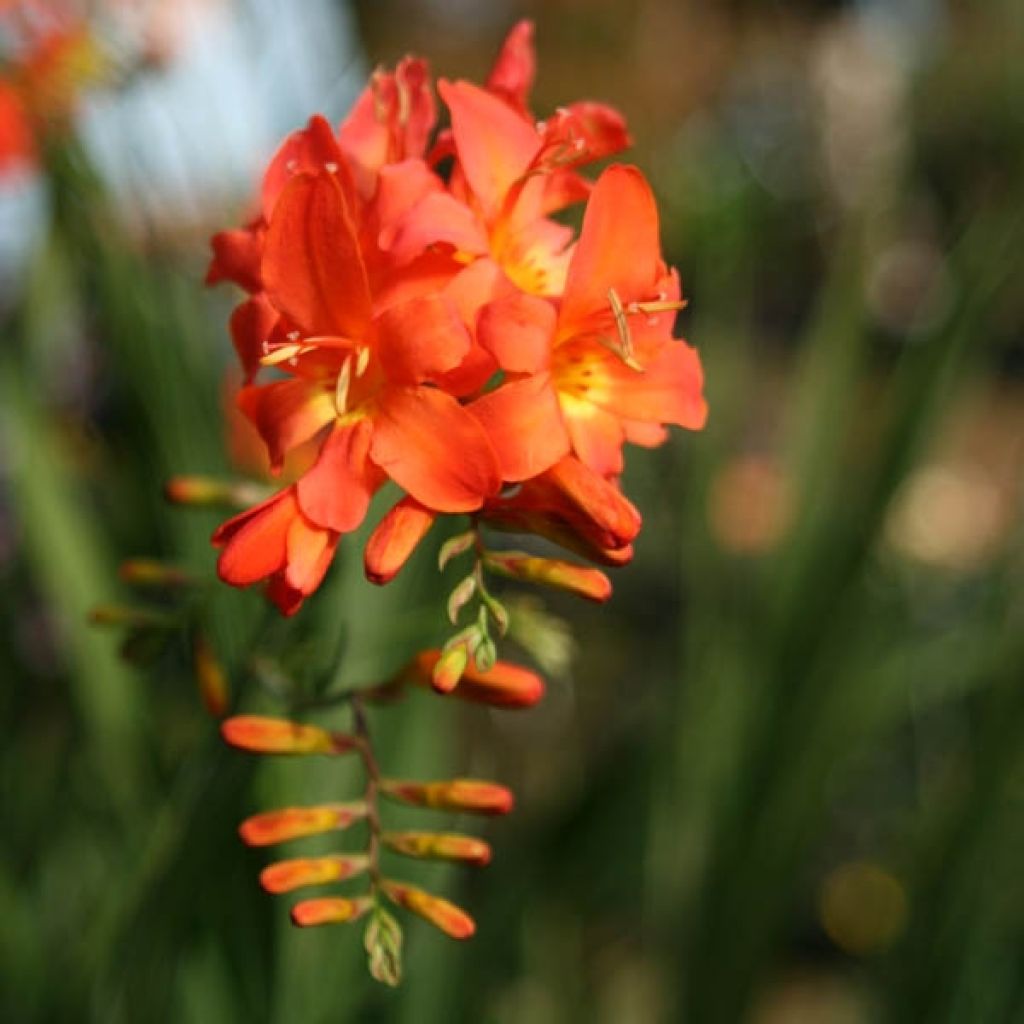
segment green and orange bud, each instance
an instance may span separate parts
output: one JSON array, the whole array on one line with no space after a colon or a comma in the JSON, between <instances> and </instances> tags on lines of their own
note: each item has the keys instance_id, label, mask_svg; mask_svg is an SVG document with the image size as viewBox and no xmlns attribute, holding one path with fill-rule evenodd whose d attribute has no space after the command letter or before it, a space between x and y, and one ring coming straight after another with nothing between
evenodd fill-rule
<instances>
[{"instance_id":1,"label":"green and orange bud","mask_svg":"<svg viewBox=\"0 0 1024 1024\"><path fill-rule=\"evenodd\" d=\"M297 723L288 720L252 715L241 715L225 720L221 726L221 733L227 743L239 749L255 753L296 755L309 754L337 755L346 753L356 748L357 740L351 736L326 730L317 726Z\"/></svg>"},{"instance_id":2,"label":"green and orange bud","mask_svg":"<svg viewBox=\"0 0 1024 1024\"><path fill-rule=\"evenodd\" d=\"M352 855L335 855L316 858L301 858L285 860L269 865L260 873L260 883L267 892L278 894L306 886L335 882L356 876L367 870L369 861L366 854Z\"/></svg>"},{"instance_id":3,"label":"green and orange bud","mask_svg":"<svg viewBox=\"0 0 1024 1024\"><path fill-rule=\"evenodd\" d=\"M175 504L203 506L224 506L242 509L258 504L269 496L270 490L263 485L241 480L228 480L196 475L183 475L170 478L165 484L164 493L167 500Z\"/></svg>"},{"instance_id":4,"label":"green and orange bud","mask_svg":"<svg viewBox=\"0 0 1024 1024\"><path fill-rule=\"evenodd\" d=\"M381 884L382 890L391 901L425 919L450 937L461 940L470 938L475 932L476 928L473 919L457 906L442 898L410 885L385 879Z\"/></svg>"},{"instance_id":5,"label":"green and orange bud","mask_svg":"<svg viewBox=\"0 0 1024 1024\"><path fill-rule=\"evenodd\" d=\"M429 680L433 689L440 693L445 694L452 692L458 685L469 664L469 653L467 644L463 642L450 647L442 652L438 652L438 656L431 669Z\"/></svg>"},{"instance_id":6,"label":"green and orange bud","mask_svg":"<svg viewBox=\"0 0 1024 1024\"><path fill-rule=\"evenodd\" d=\"M200 632L195 635L193 651L193 662L199 686L200 695L206 709L213 717L220 718L227 712L229 701L229 688L228 679L222 665L212 648L206 636Z\"/></svg>"},{"instance_id":7,"label":"green and orange bud","mask_svg":"<svg viewBox=\"0 0 1024 1024\"><path fill-rule=\"evenodd\" d=\"M344 830L357 821L365 819L367 812L366 804L360 800L355 802L287 808L257 814L245 820L239 827L239 834L247 845L261 847L328 832Z\"/></svg>"},{"instance_id":8,"label":"green and orange bud","mask_svg":"<svg viewBox=\"0 0 1024 1024\"><path fill-rule=\"evenodd\" d=\"M198 580L190 573L179 567L153 559L139 558L123 561L119 567L118 574L122 581L133 586L151 588L176 589L197 584Z\"/></svg>"},{"instance_id":9,"label":"green and orange bud","mask_svg":"<svg viewBox=\"0 0 1024 1024\"><path fill-rule=\"evenodd\" d=\"M611 583L606 575L600 570L582 566L564 560L539 557L520 552L487 552L484 559L487 568L508 578L548 586L575 594L599 603L607 601L612 592Z\"/></svg>"},{"instance_id":10,"label":"green and orange bud","mask_svg":"<svg viewBox=\"0 0 1024 1024\"><path fill-rule=\"evenodd\" d=\"M395 852L411 858L456 861L471 864L475 866L486 866L491 860L492 851L488 843L474 837L458 834L409 831L405 832L385 833L380 837L385 847Z\"/></svg>"},{"instance_id":11,"label":"green and orange bud","mask_svg":"<svg viewBox=\"0 0 1024 1024\"><path fill-rule=\"evenodd\" d=\"M504 708L526 708L534 705L543 697L545 689L542 678L530 670L509 662L498 661L486 672L479 670L474 663L467 666L457 687L453 692L453 696L472 702ZM402 676L403 681L419 686L434 688L434 672L442 653L437 650L428 650L418 654L404 670Z\"/></svg>"},{"instance_id":12,"label":"green and orange bud","mask_svg":"<svg viewBox=\"0 0 1024 1024\"><path fill-rule=\"evenodd\" d=\"M294 924L300 927L304 927L351 922L361 917L371 909L373 902L368 896L353 898L327 897L303 901L295 905L291 911L291 918Z\"/></svg>"},{"instance_id":13,"label":"green and orange bud","mask_svg":"<svg viewBox=\"0 0 1024 1024\"><path fill-rule=\"evenodd\" d=\"M428 782L388 779L381 779L380 791L395 801L421 807L453 811L462 811L487 815L505 814L511 811L514 803L513 793L505 787L488 781L469 779L456 779Z\"/></svg>"}]
</instances>

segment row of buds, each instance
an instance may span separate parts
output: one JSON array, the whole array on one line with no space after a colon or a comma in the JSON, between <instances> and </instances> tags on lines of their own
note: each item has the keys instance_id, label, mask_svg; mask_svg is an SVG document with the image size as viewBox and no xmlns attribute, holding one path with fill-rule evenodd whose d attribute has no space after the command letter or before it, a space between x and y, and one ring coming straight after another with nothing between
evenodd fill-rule
<instances>
[{"instance_id":1,"label":"row of buds","mask_svg":"<svg viewBox=\"0 0 1024 1024\"><path fill-rule=\"evenodd\" d=\"M279 718L243 714L226 719L220 729L225 740L233 747L256 754L340 756L354 751L363 759L369 782L364 800L282 809L253 815L241 824L239 831L247 845L262 847L311 836L344 831L357 822L367 821L370 835L368 848L363 852L288 858L271 863L260 873L260 885L274 895L368 876L368 891L357 896L317 897L296 902L291 911L292 922L301 927L353 922L370 915L364 938L372 975L387 983L397 984L401 969L401 926L381 905L386 900L419 916L453 938L466 939L476 931L471 917L449 901L409 884L381 875L379 859L382 850L406 857L486 866L492 857L490 845L474 836L421 830L389 831L381 829L378 797L415 807L488 815L505 814L513 808L513 794L505 787L488 781L458 778L431 782L379 777L361 707L354 704L355 734L351 734ZM413 667L385 687L429 679L429 653L422 668Z\"/></svg>"}]
</instances>

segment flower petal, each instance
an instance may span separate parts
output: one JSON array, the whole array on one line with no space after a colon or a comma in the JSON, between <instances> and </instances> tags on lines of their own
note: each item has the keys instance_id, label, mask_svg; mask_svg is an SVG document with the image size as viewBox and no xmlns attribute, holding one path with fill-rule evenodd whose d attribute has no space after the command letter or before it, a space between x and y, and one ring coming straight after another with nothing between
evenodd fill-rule
<instances>
[{"instance_id":1,"label":"flower petal","mask_svg":"<svg viewBox=\"0 0 1024 1024\"><path fill-rule=\"evenodd\" d=\"M617 418L596 405L568 394L561 394L559 398L574 452L581 461L603 477L619 475L623 469L622 445L624 440L623 427Z\"/></svg>"},{"instance_id":2,"label":"flower petal","mask_svg":"<svg viewBox=\"0 0 1024 1024\"><path fill-rule=\"evenodd\" d=\"M448 82L442 79L438 84L438 90L450 109L453 132L460 165L473 192L479 201L488 220L497 216L510 188L526 171L540 146L540 139L532 122L514 111L501 99L466 81Z\"/></svg>"},{"instance_id":3,"label":"flower petal","mask_svg":"<svg viewBox=\"0 0 1024 1024\"><path fill-rule=\"evenodd\" d=\"M312 437L337 416L332 397L320 384L301 379L293 379L242 388L237 397L237 405L256 427L267 446L273 467L280 468L287 452Z\"/></svg>"},{"instance_id":4,"label":"flower petal","mask_svg":"<svg viewBox=\"0 0 1024 1024\"><path fill-rule=\"evenodd\" d=\"M608 290L614 289L623 302L645 297L661 274L657 211L653 195L642 174L635 168L617 165L607 169L597 181L587 205L580 236L570 263L559 318L559 336L564 337L577 333L590 316L610 313Z\"/></svg>"},{"instance_id":5,"label":"flower petal","mask_svg":"<svg viewBox=\"0 0 1024 1024\"><path fill-rule=\"evenodd\" d=\"M229 326L233 344L244 372L246 383L251 383L259 369L265 343L269 339L278 319L278 314L262 292L239 304L232 313Z\"/></svg>"},{"instance_id":6,"label":"flower petal","mask_svg":"<svg viewBox=\"0 0 1024 1024\"><path fill-rule=\"evenodd\" d=\"M292 522L299 514L293 487L289 487L224 523L215 531L212 540L215 546L224 546L217 564L217 573L223 581L238 586L249 585L267 577L285 565L287 557L287 535Z\"/></svg>"},{"instance_id":7,"label":"flower petal","mask_svg":"<svg viewBox=\"0 0 1024 1024\"><path fill-rule=\"evenodd\" d=\"M328 122L320 115L313 115L305 127L290 134L274 155L264 175L261 198L264 220L270 220L282 191L296 174L317 174L328 169L335 175L351 209L354 199L354 187L340 147Z\"/></svg>"},{"instance_id":8,"label":"flower petal","mask_svg":"<svg viewBox=\"0 0 1024 1024\"><path fill-rule=\"evenodd\" d=\"M534 26L530 20L524 19L515 24L507 35L486 82L487 90L499 96L522 114L528 115L528 100L536 74L536 57L533 40Z\"/></svg>"},{"instance_id":9,"label":"flower petal","mask_svg":"<svg viewBox=\"0 0 1024 1024\"><path fill-rule=\"evenodd\" d=\"M291 524L287 537L287 562L284 579L288 586L307 596L313 593L319 586L333 559L339 538L339 533L318 527L308 521L303 515L298 515Z\"/></svg>"},{"instance_id":10,"label":"flower petal","mask_svg":"<svg viewBox=\"0 0 1024 1024\"><path fill-rule=\"evenodd\" d=\"M364 519L371 499L381 482L381 475L368 460L372 428L369 420L361 419L353 423L337 424L325 442L316 463L296 484L298 503L304 514L316 525L342 533L350 532L358 527Z\"/></svg>"},{"instance_id":11,"label":"flower petal","mask_svg":"<svg viewBox=\"0 0 1024 1024\"><path fill-rule=\"evenodd\" d=\"M487 304L481 311L477 323L477 337L480 344L493 355L502 369L514 372L536 373L547 368L557 315L551 302L538 297L517 292Z\"/></svg>"},{"instance_id":12,"label":"flower petal","mask_svg":"<svg viewBox=\"0 0 1024 1024\"><path fill-rule=\"evenodd\" d=\"M222 231L214 235L211 240L213 255L205 277L205 284L212 285L228 279L251 293L257 292L262 288L261 273L261 262L263 250L263 231L251 228Z\"/></svg>"},{"instance_id":13,"label":"flower petal","mask_svg":"<svg viewBox=\"0 0 1024 1024\"><path fill-rule=\"evenodd\" d=\"M497 460L483 427L455 398L434 388L390 388L384 396L375 420L371 445L371 458L397 483L428 508L444 512L465 512L479 508L485 497L496 492L501 484Z\"/></svg>"},{"instance_id":14,"label":"flower petal","mask_svg":"<svg viewBox=\"0 0 1024 1024\"><path fill-rule=\"evenodd\" d=\"M324 173L315 176L301 175L294 177L280 195L267 231L262 268L264 281L271 301L307 335L341 336L356 339L361 338L370 318L370 293L355 227L341 189L333 175Z\"/></svg>"},{"instance_id":15,"label":"flower petal","mask_svg":"<svg viewBox=\"0 0 1024 1024\"><path fill-rule=\"evenodd\" d=\"M509 482L519 482L535 476L547 469L569 453L569 439L556 395L551 385L549 376L545 373L507 383L472 403L468 408L484 427L498 458L502 479Z\"/></svg>"},{"instance_id":16,"label":"flower petal","mask_svg":"<svg viewBox=\"0 0 1024 1024\"><path fill-rule=\"evenodd\" d=\"M433 295L412 299L388 308L375 321L377 336L377 352L388 380L400 385L414 385L432 379L458 366L469 351L471 342L470 334L458 316L454 304L442 295Z\"/></svg>"},{"instance_id":17,"label":"flower petal","mask_svg":"<svg viewBox=\"0 0 1024 1024\"><path fill-rule=\"evenodd\" d=\"M482 254L488 251L488 238L477 216L463 203L448 193L437 192L426 195L400 217L395 217L390 228L382 234L380 242L397 264L401 265L416 257L433 245L440 244L450 245L459 253Z\"/></svg>"}]
</instances>

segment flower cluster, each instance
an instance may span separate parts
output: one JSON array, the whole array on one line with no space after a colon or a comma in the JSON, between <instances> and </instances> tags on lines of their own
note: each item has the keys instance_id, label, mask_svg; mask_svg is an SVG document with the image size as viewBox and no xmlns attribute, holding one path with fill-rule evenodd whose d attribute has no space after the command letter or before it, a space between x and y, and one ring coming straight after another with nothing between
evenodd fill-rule
<instances>
[{"instance_id":1,"label":"flower cluster","mask_svg":"<svg viewBox=\"0 0 1024 1024\"><path fill-rule=\"evenodd\" d=\"M465 81L437 81L451 127L438 131L438 110L426 62L409 57L392 72L378 71L337 131L319 115L285 141L265 171L257 214L245 227L216 234L207 282L232 280L248 294L231 315L230 332L246 378L237 403L264 440L274 468L295 448L313 444L316 454L306 471L266 499L224 523L215 533L221 579L240 587L267 580L269 595L283 613L291 615L320 584L342 536L361 526L374 494L390 479L403 494L371 534L365 553L366 575L377 584L392 579L439 515L471 513L479 524L541 535L594 562L613 566L628 561L642 520L618 486L625 442L653 447L664 440L666 424L699 429L706 415L698 355L672 332L681 305L679 278L661 258L657 209L650 187L636 168L612 164L593 182L581 169L626 148L630 139L620 114L593 101L572 104L539 122L528 107L535 66L530 23L513 28L484 87ZM488 566L506 574L565 581L584 570L560 562L561 571L517 556ZM554 216L577 202L586 204L578 237ZM586 578L591 597L607 596L607 587Z\"/></svg>"}]
</instances>

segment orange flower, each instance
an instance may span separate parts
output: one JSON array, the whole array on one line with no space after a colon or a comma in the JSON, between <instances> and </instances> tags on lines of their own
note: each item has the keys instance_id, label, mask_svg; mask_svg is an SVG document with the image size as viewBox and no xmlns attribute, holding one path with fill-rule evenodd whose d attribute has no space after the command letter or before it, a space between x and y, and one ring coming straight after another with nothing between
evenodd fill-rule
<instances>
[{"instance_id":1,"label":"orange flower","mask_svg":"<svg viewBox=\"0 0 1024 1024\"><path fill-rule=\"evenodd\" d=\"M601 174L587 206L580 237L571 260L558 313L546 300L526 295L494 300L480 312L478 339L512 380L470 406L487 429L507 480L529 479L570 449L586 464L605 477L622 472L622 446L625 439L648 446L664 440L664 423L699 429L706 416L700 365L695 351L672 336L675 309L679 306L678 276L668 271L660 257L657 210L649 186L636 168L615 165Z\"/></svg>"},{"instance_id":2,"label":"orange flower","mask_svg":"<svg viewBox=\"0 0 1024 1024\"><path fill-rule=\"evenodd\" d=\"M622 117L611 108L595 103L574 104L561 109L554 117L538 125L526 106L535 71L531 22L521 22L509 33L485 89L464 81L439 81L438 88L451 114L452 128L432 154L434 159L453 150L457 161L448 192L433 192L411 207L394 231L389 250L397 260L407 260L438 244L450 245L460 260L488 259L496 263L516 287L532 294L558 296L564 284L571 230L549 218L552 213L587 196L590 185L572 168L618 152L630 143Z\"/></svg>"}]
</instances>

